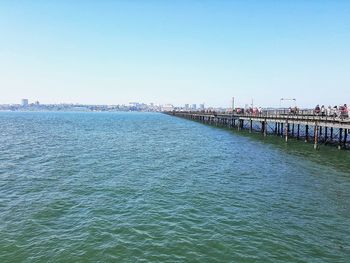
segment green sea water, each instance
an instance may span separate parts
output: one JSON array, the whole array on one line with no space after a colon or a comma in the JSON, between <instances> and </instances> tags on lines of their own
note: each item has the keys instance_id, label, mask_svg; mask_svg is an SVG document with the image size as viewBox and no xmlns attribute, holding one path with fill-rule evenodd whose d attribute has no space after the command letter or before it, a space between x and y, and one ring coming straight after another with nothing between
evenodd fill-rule
<instances>
[{"instance_id":1,"label":"green sea water","mask_svg":"<svg viewBox=\"0 0 350 263\"><path fill-rule=\"evenodd\" d=\"M287 145L282 139L272 136L265 138L259 135L221 129L182 119L161 114L136 113L9 113L1 112L0 117L0 263L15 262L350 262L350 153L322 146L320 151L312 150L312 145L291 141Z\"/></svg>"}]
</instances>

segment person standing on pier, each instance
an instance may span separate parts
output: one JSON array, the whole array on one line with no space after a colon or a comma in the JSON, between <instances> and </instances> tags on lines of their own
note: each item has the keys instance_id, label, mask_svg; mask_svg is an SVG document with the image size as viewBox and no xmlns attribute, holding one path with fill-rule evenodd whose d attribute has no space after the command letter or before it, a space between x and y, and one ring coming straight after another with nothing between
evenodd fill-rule
<instances>
[{"instance_id":1,"label":"person standing on pier","mask_svg":"<svg viewBox=\"0 0 350 263\"><path fill-rule=\"evenodd\" d=\"M320 111L320 109L319 105L316 105L314 112L316 115L319 115Z\"/></svg>"},{"instance_id":2,"label":"person standing on pier","mask_svg":"<svg viewBox=\"0 0 350 263\"><path fill-rule=\"evenodd\" d=\"M325 116L326 110L324 105L322 105L321 108L321 115L324 116Z\"/></svg>"},{"instance_id":3,"label":"person standing on pier","mask_svg":"<svg viewBox=\"0 0 350 263\"><path fill-rule=\"evenodd\" d=\"M337 117L338 115L338 107L336 104L333 108L333 117Z\"/></svg>"},{"instance_id":4,"label":"person standing on pier","mask_svg":"<svg viewBox=\"0 0 350 263\"><path fill-rule=\"evenodd\" d=\"M347 104L343 104L345 105L339 107L340 113L341 120L342 119L347 118L349 117L348 113L348 109Z\"/></svg>"}]
</instances>

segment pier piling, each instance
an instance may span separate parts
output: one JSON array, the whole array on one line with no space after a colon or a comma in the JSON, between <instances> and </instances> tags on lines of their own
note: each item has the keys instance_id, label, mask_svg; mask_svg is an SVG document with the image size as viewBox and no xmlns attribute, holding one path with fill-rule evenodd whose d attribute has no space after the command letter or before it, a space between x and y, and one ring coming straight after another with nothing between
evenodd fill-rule
<instances>
[{"instance_id":1,"label":"pier piling","mask_svg":"<svg viewBox=\"0 0 350 263\"><path fill-rule=\"evenodd\" d=\"M341 149L342 145L342 136L343 130L341 127L339 130L339 138L338 149Z\"/></svg>"},{"instance_id":2,"label":"pier piling","mask_svg":"<svg viewBox=\"0 0 350 263\"><path fill-rule=\"evenodd\" d=\"M346 146L347 141L348 129L345 129L344 132L344 139L343 148L346 149L347 145Z\"/></svg>"},{"instance_id":3,"label":"pier piling","mask_svg":"<svg viewBox=\"0 0 350 263\"><path fill-rule=\"evenodd\" d=\"M318 149L318 138L319 130L319 126L316 124L314 128L314 149Z\"/></svg>"}]
</instances>

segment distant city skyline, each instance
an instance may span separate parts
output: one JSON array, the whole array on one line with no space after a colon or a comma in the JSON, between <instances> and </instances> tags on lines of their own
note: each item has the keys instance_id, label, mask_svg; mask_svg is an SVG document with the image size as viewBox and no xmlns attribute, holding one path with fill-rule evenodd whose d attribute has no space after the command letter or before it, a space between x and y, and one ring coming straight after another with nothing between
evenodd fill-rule
<instances>
[{"instance_id":1,"label":"distant city skyline","mask_svg":"<svg viewBox=\"0 0 350 263\"><path fill-rule=\"evenodd\" d=\"M101 105L127 104L133 100L147 103L183 105L196 103L219 107L230 107L234 95L236 107L243 107L253 100L255 105L263 107L279 107L281 98L296 98L296 104L301 107L312 107L317 104L331 105L350 104L350 80L349 76L350 64L350 1L271 1L106 1L4 1L0 2L0 30L2 37L0 44L0 104L19 103L24 98L50 104L62 102Z\"/></svg>"}]
</instances>

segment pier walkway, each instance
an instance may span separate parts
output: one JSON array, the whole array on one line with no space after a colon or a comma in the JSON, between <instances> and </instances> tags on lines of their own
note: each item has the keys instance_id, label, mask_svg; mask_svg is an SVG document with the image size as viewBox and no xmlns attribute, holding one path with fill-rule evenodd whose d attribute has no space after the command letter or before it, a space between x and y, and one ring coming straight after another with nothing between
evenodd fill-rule
<instances>
[{"instance_id":1,"label":"pier walkway","mask_svg":"<svg viewBox=\"0 0 350 263\"><path fill-rule=\"evenodd\" d=\"M264 136L271 134L277 135L282 137L287 141L291 137L302 139L306 142L312 142L317 150L320 144L328 144L335 145L340 149L345 149L349 148L348 134L350 129L350 119L348 118L315 115L309 111L301 112L297 114L290 113L286 113L282 111L267 111L256 114L248 114L205 112L172 111L163 113L170 115L185 118L201 122L206 124L225 127L227 128L241 130L245 129L251 132L259 132Z\"/></svg>"}]
</instances>

